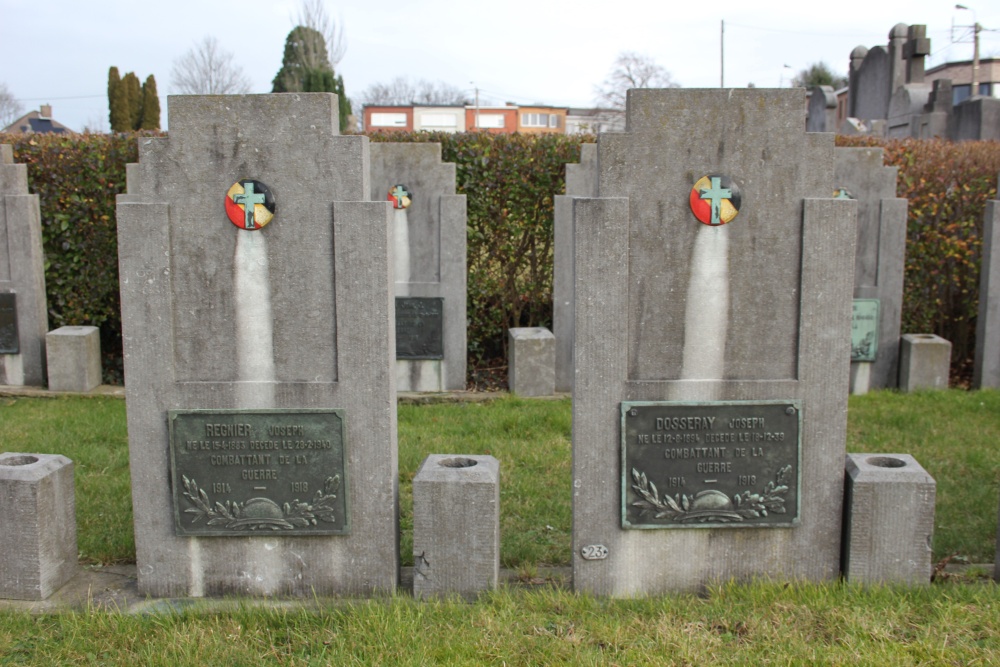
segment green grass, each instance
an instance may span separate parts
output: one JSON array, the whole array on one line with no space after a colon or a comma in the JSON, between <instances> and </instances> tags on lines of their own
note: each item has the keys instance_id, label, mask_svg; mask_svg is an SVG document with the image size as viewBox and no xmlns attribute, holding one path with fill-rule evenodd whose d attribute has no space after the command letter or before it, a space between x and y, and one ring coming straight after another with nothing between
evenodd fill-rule
<instances>
[{"instance_id":1,"label":"green grass","mask_svg":"<svg viewBox=\"0 0 1000 667\"><path fill-rule=\"evenodd\" d=\"M625 600L598 599L551 588L528 592L506 589L490 593L473 605L456 601L418 602L405 598L325 604L309 611L241 606L224 613L189 610L171 614L126 615L91 612L33 617L26 614L0 614L0 665L289 665L422 665L427 664L564 665L764 665L987 665L1000 663L1000 588L991 584L910 588L862 588L832 585L728 584L708 589L704 594Z\"/></svg>"},{"instance_id":2,"label":"green grass","mask_svg":"<svg viewBox=\"0 0 1000 667\"><path fill-rule=\"evenodd\" d=\"M429 454L491 454L501 463L501 559L504 566L529 571L538 564L569 564L571 527L571 412L569 400L539 401L506 398L486 403L401 405L399 409L399 440L401 555L405 566L412 563L412 480L421 461ZM848 449L853 452L912 454L938 482L934 559L957 553L974 562L993 562L998 503L1000 499L1000 391L911 393L877 392L849 399ZM84 562L104 564L135 561L124 405L119 399L81 397L52 399L0 398L0 450L64 454L76 462L78 546Z\"/></svg>"}]
</instances>

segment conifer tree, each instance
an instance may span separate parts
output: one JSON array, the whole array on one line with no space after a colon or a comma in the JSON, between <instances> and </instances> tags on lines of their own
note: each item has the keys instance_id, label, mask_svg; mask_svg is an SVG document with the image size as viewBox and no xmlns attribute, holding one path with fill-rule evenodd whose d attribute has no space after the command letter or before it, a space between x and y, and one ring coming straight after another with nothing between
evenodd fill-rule
<instances>
[{"instance_id":1,"label":"conifer tree","mask_svg":"<svg viewBox=\"0 0 1000 667\"><path fill-rule=\"evenodd\" d=\"M155 79L153 75L149 75L144 83L142 87L141 120L136 129L145 130L160 130L160 106L157 92Z\"/></svg>"},{"instance_id":2,"label":"conifer tree","mask_svg":"<svg viewBox=\"0 0 1000 667\"><path fill-rule=\"evenodd\" d=\"M141 85L137 76L133 72L129 72L122 77L121 85L124 89L125 87L128 113L128 119L125 131L136 129L139 125L141 120L141 108L142 98Z\"/></svg>"},{"instance_id":3,"label":"conifer tree","mask_svg":"<svg viewBox=\"0 0 1000 667\"><path fill-rule=\"evenodd\" d=\"M126 90L122 83L118 68L113 66L109 69L108 88L109 112L109 121L112 132L123 132L131 129L129 122L129 110Z\"/></svg>"},{"instance_id":4,"label":"conifer tree","mask_svg":"<svg viewBox=\"0 0 1000 667\"><path fill-rule=\"evenodd\" d=\"M272 92L329 92L338 94L340 123L340 130L345 131L351 110L350 102L345 95L342 76L336 75L330 62L325 37L315 28L298 25L287 35L282 67L274 78Z\"/></svg>"}]
</instances>

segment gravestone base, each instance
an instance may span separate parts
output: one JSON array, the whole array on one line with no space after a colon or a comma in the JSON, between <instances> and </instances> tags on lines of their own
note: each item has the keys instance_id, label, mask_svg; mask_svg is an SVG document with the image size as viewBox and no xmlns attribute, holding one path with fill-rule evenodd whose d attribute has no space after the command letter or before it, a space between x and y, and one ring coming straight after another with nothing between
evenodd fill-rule
<instances>
[{"instance_id":1,"label":"gravestone base","mask_svg":"<svg viewBox=\"0 0 1000 667\"><path fill-rule=\"evenodd\" d=\"M45 454L0 453L0 584L0 598L27 600L44 600L61 587L75 574L77 567L77 550L73 463L64 456Z\"/></svg>"},{"instance_id":2,"label":"gravestone base","mask_svg":"<svg viewBox=\"0 0 1000 667\"><path fill-rule=\"evenodd\" d=\"M903 454L848 454L846 460L845 510L842 569L846 580L857 583L886 584L929 584L931 572L931 542L934 525L935 481L912 456Z\"/></svg>"},{"instance_id":3,"label":"gravestone base","mask_svg":"<svg viewBox=\"0 0 1000 667\"><path fill-rule=\"evenodd\" d=\"M456 594L472 599L479 593L496 587L499 575L499 462L493 456L431 455L424 460L413 481L413 501L414 533L413 539L414 569L413 595L418 598Z\"/></svg>"},{"instance_id":4,"label":"gravestone base","mask_svg":"<svg viewBox=\"0 0 1000 667\"><path fill-rule=\"evenodd\" d=\"M850 393L853 395L864 395L868 393L871 387L871 374L872 364L869 362L852 362L850 373Z\"/></svg>"},{"instance_id":5,"label":"gravestone base","mask_svg":"<svg viewBox=\"0 0 1000 667\"><path fill-rule=\"evenodd\" d=\"M901 391L908 392L924 389L948 389L951 350L952 346L950 342L933 334L906 334L902 336L900 354L899 387Z\"/></svg>"},{"instance_id":6,"label":"gravestone base","mask_svg":"<svg viewBox=\"0 0 1000 667\"><path fill-rule=\"evenodd\" d=\"M65 326L45 334L48 377L48 388L53 391L89 392L101 384L101 355L99 329L93 326Z\"/></svg>"},{"instance_id":7,"label":"gravestone base","mask_svg":"<svg viewBox=\"0 0 1000 667\"><path fill-rule=\"evenodd\" d=\"M555 390L555 337L548 329L539 327L509 329L508 344L509 368L509 392L525 397L544 396L554 395Z\"/></svg>"},{"instance_id":8,"label":"gravestone base","mask_svg":"<svg viewBox=\"0 0 1000 667\"><path fill-rule=\"evenodd\" d=\"M445 383L444 362L440 360L409 360L397 359L396 364L397 392L439 392L444 391Z\"/></svg>"}]
</instances>

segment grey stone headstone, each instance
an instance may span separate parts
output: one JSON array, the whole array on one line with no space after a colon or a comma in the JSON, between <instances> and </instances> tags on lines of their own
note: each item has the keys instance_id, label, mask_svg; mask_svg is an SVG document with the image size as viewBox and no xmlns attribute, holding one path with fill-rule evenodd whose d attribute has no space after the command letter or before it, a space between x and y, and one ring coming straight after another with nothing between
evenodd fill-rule
<instances>
[{"instance_id":1,"label":"grey stone headstone","mask_svg":"<svg viewBox=\"0 0 1000 667\"><path fill-rule=\"evenodd\" d=\"M398 581L398 500L390 203L370 201L368 138L338 135L337 97L329 94L175 96L168 99L171 123L169 138L141 138L139 166L129 172L129 193L117 202L126 392L139 591L153 596L366 594L393 589ZM326 536L288 536L282 530L252 532L234 527L233 537L183 537L176 534L172 491L182 480L170 480L168 410L343 410L344 479L336 493L346 493L350 534ZM298 465L308 466L308 441L232 430L204 440L211 449L257 451L277 446L298 456L275 460L266 471L244 464L242 452L218 458L214 465L242 466L244 480L274 480L233 489L196 479L212 502L232 502L256 513L281 513L281 506L269 500L268 483L302 495L304 504L313 502L313 489L296 488ZM272 222L254 232L238 228L228 218L224 203L233 184L251 178L270 187L276 208ZM313 520L344 520L318 513Z\"/></svg>"},{"instance_id":2,"label":"grey stone headstone","mask_svg":"<svg viewBox=\"0 0 1000 667\"><path fill-rule=\"evenodd\" d=\"M847 454L846 461L845 515L843 558L844 577L851 583L925 585L930 583L936 488L935 481L912 456L903 454Z\"/></svg>"},{"instance_id":3,"label":"grey stone headstone","mask_svg":"<svg viewBox=\"0 0 1000 667\"><path fill-rule=\"evenodd\" d=\"M803 90L732 90L629 90L626 131L599 136L600 198L575 200L575 380L573 394L573 577L576 590L618 596L696 590L712 581L761 577L828 580L839 574L840 536L856 204L831 198L834 158L833 134L805 134ZM798 524L790 527L758 527L753 522L642 530L623 530L621 506L640 500L620 465L621 407L624 401L699 403L788 401L801 407L801 458L794 475L801 490ZM729 177L739 188L743 203L736 218L720 228L701 224L688 206L694 184L710 173ZM709 480L697 479L668 490L685 508L705 503L680 496ZM724 446L720 457L733 469L722 474L741 474L734 447ZM686 442L698 442L699 432L680 432ZM711 500L732 502L715 491Z\"/></svg>"},{"instance_id":4,"label":"grey stone headstone","mask_svg":"<svg viewBox=\"0 0 1000 667\"><path fill-rule=\"evenodd\" d=\"M896 197L897 168L883 166L883 150L878 148L854 148L842 147L835 150L834 187L847 189L857 202L857 237L854 276L854 299L879 299L879 310L877 357L870 370L868 389L897 387L898 357L905 263L907 223L907 199Z\"/></svg>"},{"instance_id":5,"label":"grey stone headstone","mask_svg":"<svg viewBox=\"0 0 1000 667\"><path fill-rule=\"evenodd\" d=\"M991 200L987 202L984 216L976 339L972 387L977 389L984 388L1000 388L1000 200Z\"/></svg>"},{"instance_id":6,"label":"grey stone headstone","mask_svg":"<svg viewBox=\"0 0 1000 667\"><path fill-rule=\"evenodd\" d=\"M566 164L566 194L554 196L554 264L553 287L553 331L556 341L556 391L567 392L572 391L573 379L573 245L572 197L597 197L597 145L592 143L581 144L580 164Z\"/></svg>"},{"instance_id":7,"label":"grey stone headstone","mask_svg":"<svg viewBox=\"0 0 1000 667\"><path fill-rule=\"evenodd\" d=\"M456 164L441 162L441 145L436 143L375 142L370 145L371 161L370 195L373 201L385 200L391 187L403 183L412 194L412 203L405 211L408 243L404 253L408 259L409 275L395 275L395 293L397 297L439 297L444 299L443 360L397 360L397 382L399 391L429 391L462 390L466 387L467 339L466 195L456 195ZM397 244L404 239L401 235L396 238Z\"/></svg>"},{"instance_id":8,"label":"grey stone headstone","mask_svg":"<svg viewBox=\"0 0 1000 667\"><path fill-rule=\"evenodd\" d=\"M837 98L832 86L811 86L808 103L807 122L806 128L808 132L834 132L836 128Z\"/></svg>"},{"instance_id":9,"label":"grey stone headstone","mask_svg":"<svg viewBox=\"0 0 1000 667\"><path fill-rule=\"evenodd\" d=\"M13 295L7 299L16 303L16 328L14 337L8 329L0 334L6 340L16 337L18 353L0 354L0 385L13 385L44 386L46 378L45 359L45 335L48 329L48 321L39 202L38 195L28 194L27 165L13 163L13 153L11 145L0 145L0 294Z\"/></svg>"},{"instance_id":10,"label":"grey stone headstone","mask_svg":"<svg viewBox=\"0 0 1000 667\"><path fill-rule=\"evenodd\" d=\"M948 389L952 343L943 338L932 334L904 334L901 338L899 364L899 390L909 392L924 389Z\"/></svg>"},{"instance_id":11,"label":"grey stone headstone","mask_svg":"<svg viewBox=\"0 0 1000 667\"><path fill-rule=\"evenodd\" d=\"M889 54L884 46L875 46L867 52L858 70L855 85L853 79L850 94L852 98L850 105L853 111L852 116L865 121L887 118L890 98L892 93Z\"/></svg>"},{"instance_id":12,"label":"grey stone headstone","mask_svg":"<svg viewBox=\"0 0 1000 667\"><path fill-rule=\"evenodd\" d=\"M77 572L78 564L73 463L64 456L48 454L5 453L0 453L0 579L0 598L28 600L43 600L64 585Z\"/></svg>"}]
</instances>

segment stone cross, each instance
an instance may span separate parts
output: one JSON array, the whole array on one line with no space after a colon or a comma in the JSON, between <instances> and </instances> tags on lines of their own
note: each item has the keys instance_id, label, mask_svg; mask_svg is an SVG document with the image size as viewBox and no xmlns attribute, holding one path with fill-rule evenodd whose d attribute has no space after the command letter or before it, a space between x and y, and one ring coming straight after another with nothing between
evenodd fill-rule
<instances>
[{"instance_id":1,"label":"stone cross","mask_svg":"<svg viewBox=\"0 0 1000 667\"><path fill-rule=\"evenodd\" d=\"M906 64L906 83L924 83L925 67L924 57L930 53L930 39L926 37L926 25L911 25L908 29L908 38L904 45L903 54Z\"/></svg>"},{"instance_id":2,"label":"stone cross","mask_svg":"<svg viewBox=\"0 0 1000 667\"><path fill-rule=\"evenodd\" d=\"M247 182L244 186L245 190L245 194L238 194L234 195L233 199L235 203L244 205L245 209L245 228L250 230L255 228L255 204L265 204L266 199L265 195L260 193L255 193L253 182Z\"/></svg>"}]
</instances>

